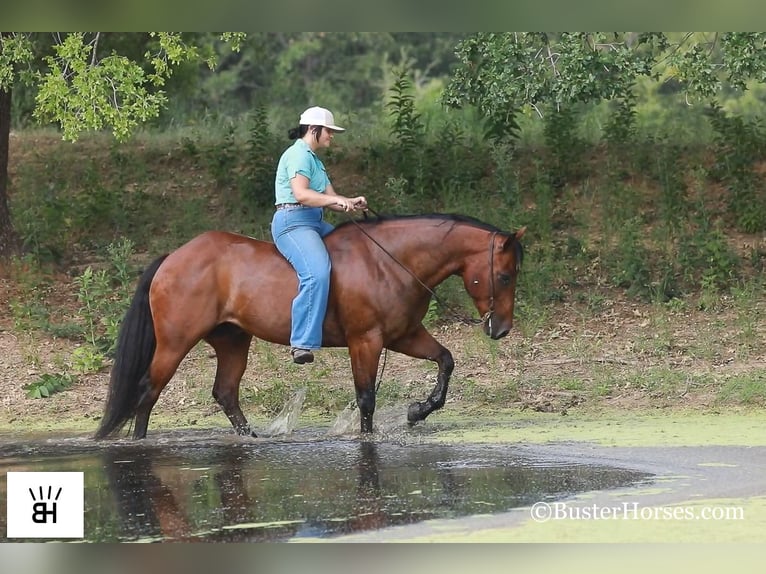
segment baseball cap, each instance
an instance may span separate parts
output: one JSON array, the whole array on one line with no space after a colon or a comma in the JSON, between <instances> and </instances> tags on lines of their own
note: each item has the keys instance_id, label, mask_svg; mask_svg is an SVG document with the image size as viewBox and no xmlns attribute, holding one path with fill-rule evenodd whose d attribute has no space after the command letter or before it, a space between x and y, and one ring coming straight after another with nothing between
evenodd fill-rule
<instances>
[{"instance_id":1,"label":"baseball cap","mask_svg":"<svg viewBox=\"0 0 766 574\"><path fill-rule=\"evenodd\" d=\"M346 129L335 125L333 114L328 109L316 106L307 109L301 114L299 122L300 125L317 125L326 127L332 130L342 132Z\"/></svg>"}]
</instances>

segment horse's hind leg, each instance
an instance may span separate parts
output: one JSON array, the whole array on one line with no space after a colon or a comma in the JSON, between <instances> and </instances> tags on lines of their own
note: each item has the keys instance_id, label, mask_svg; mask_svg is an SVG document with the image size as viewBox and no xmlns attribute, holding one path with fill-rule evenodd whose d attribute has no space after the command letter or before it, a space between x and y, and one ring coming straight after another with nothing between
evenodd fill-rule
<instances>
[{"instance_id":1,"label":"horse's hind leg","mask_svg":"<svg viewBox=\"0 0 766 574\"><path fill-rule=\"evenodd\" d=\"M240 382L247 366L248 356L252 336L233 324L225 323L213 330L205 339L215 350L217 358L217 369L212 395L221 407L233 426L237 434L257 436L251 430L246 418L241 410L239 402L239 392Z\"/></svg>"},{"instance_id":2,"label":"horse's hind leg","mask_svg":"<svg viewBox=\"0 0 766 574\"><path fill-rule=\"evenodd\" d=\"M159 393L152 397L152 390L148 371L143 377L139 383L139 388L143 390L136 410L133 434L133 439L142 439L146 437L148 426L148 422L151 411L159 395Z\"/></svg>"},{"instance_id":3,"label":"horse's hind leg","mask_svg":"<svg viewBox=\"0 0 766 574\"><path fill-rule=\"evenodd\" d=\"M426 331L421 325L416 331L390 345L390 349L412 357L431 360L437 363L438 367L437 383L430 395L425 401L412 403L409 407L407 418L411 425L426 418L433 411L441 408L445 402L449 382L454 366L453 358L449 350L436 341L431 334Z\"/></svg>"},{"instance_id":4,"label":"horse's hind leg","mask_svg":"<svg viewBox=\"0 0 766 574\"><path fill-rule=\"evenodd\" d=\"M144 376L139 384L143 391L136 408L135 423L133 434L134 439L145 438L148 427L149 416L162 391L174 374L188 350L179 351L171 348L161 342L158 342L148 373Z\"/></svg>"}]
</instances>

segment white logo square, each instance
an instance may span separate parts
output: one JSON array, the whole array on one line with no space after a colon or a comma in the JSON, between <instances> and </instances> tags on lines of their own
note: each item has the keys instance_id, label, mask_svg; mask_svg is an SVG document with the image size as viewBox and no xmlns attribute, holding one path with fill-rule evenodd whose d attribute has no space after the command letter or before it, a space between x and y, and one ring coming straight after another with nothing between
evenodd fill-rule
<instances>
[{"instance_id":1,"label":"white logo square","mask_svg":"<svg viewBox=\"0 0 766 574\"><path fill-rule=\"evenodd\" d=\"M84 472L7 472L7 538L82 538L84 534Z\"/></svg>"}]
</instances>

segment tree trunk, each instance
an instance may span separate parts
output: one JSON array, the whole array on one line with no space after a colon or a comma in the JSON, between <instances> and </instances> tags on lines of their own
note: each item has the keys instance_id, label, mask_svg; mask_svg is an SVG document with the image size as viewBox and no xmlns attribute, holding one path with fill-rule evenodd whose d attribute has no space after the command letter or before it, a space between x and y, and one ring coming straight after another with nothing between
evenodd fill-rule
<instances>
[{"instance_id":1,"label":"tree trunk","mask_svg":"<svg viewBox=\"0 0 766 574\"><path fill-rule=\"evenodd\" d=\"M11 100L12 94L10 86L7 90L0 90L0 268L11 256L20 253L20 242L11 222L8 197L8 187L9 141L11 122Z\"/></svg>"}]
</instances>

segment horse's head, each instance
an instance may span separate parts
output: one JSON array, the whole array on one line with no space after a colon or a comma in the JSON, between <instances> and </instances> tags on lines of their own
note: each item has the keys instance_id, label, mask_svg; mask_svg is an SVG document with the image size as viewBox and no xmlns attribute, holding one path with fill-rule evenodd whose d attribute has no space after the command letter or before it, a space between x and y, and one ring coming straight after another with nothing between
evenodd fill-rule
<instances>
[{"instance_id":1,"label":"horse's head","mask_svg":"<svg viewBox=\"0 0 766 574\"><path fill-rule=\"evenodd\" d=\"M500 339L508 334L513 325L515 299L516 281L523 259L523 249L520 240L526 230L526 226L512 234L491 232L486 257L476 257L463 273L463 279L467 291L473 299L477 309L482 315L484 332L493 339Z\"/></svg>"}]
</instances>

